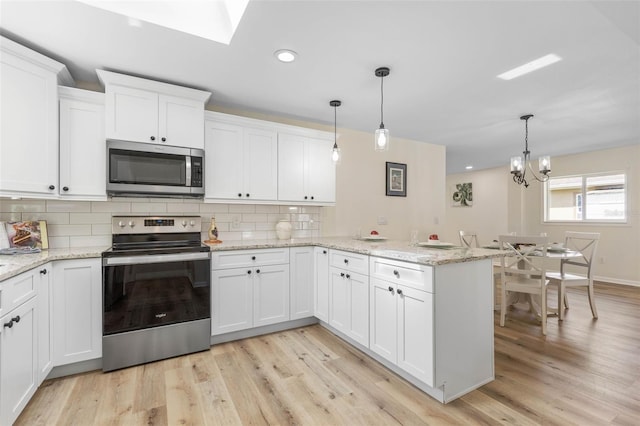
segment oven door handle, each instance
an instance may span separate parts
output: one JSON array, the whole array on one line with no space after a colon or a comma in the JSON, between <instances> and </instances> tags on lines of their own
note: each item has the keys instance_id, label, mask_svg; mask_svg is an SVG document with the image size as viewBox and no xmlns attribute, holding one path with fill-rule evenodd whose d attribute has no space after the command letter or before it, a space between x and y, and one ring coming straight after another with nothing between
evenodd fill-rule
<instances>
[{"instance_id":1,"label":"oven door handle","mask_svg":"<svg viewBox=\"0 0 640 426\"><path fill-rule=\"evenodd\" d=\"M210 252L198 252L196 253L165 254L134 256L121 256L106 258L103 259L103 266L120 265L148 264L184 261L203 260L210 259Z\"/></svg>"}]
</instances>

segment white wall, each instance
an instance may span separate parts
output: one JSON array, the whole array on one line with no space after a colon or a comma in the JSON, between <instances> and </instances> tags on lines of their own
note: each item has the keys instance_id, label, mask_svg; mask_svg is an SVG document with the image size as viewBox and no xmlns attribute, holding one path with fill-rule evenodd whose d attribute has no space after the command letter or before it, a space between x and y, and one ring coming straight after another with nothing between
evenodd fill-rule
<instances>
[{"instance_id":1,"label":"white wall","mask_svg":"<svg viewBox=\"0 0 640 426\"><path fill-rule=\"evenodd\" d=\"M485 244L501 233L514 232L529 234L547 233L551 241L562 241L565 231L599 232L601 236L594 272L598 278L606 281L640 286L640 144L623 147L552 158L553 176L594 173L623 170L627 173L628 212L629 216L626 224L552 223L543 223L543 185L534 181L527 189L512 182L508 166L481 171L447 176L447 186L459 182L473 182L474 206L469 208L454 208L447 205L446 238L452 241L457 240L458 229L477 230L481 244Z\"/></svg>"}]
</instances>

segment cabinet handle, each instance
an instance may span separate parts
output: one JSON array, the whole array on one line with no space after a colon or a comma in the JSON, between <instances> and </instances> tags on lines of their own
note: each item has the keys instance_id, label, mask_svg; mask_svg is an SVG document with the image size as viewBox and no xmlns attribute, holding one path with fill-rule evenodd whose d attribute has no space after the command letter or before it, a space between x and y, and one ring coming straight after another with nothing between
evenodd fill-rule
<instances>
[{"instance_id":1,"label":"cabinet handle","mask_svg":"<svg viewBox=\"0 0 640 426\"><path fill-rule=\"evenodd\" d=\"M344 273L340 273L340 274L341 277L345 277L345 274Z\"/></svg>"},{"instance_id":2,"label":"cabinet handle","mask_svg":"<svg viewBox=\"0 0 640 426\"><path fill-rule=\"evenodd\" d=\"M252 272L251 270L248 270L247 273L248 274L250 275Z\"/></svg>"},{"instance_id":3,"label":"cabinet handle","mask_svg":"<svg viewBox=\"0 0 640 426\"><path fill-rule=\"evenodd\" d=\"M398 289L397 292L399 295L402 295L403 293L401 289Z\"/></svg>"},{"instance_id":4,"label":"cabinet handle","mask_svg":"<svg viewBox=\"0 0 640 426\"><path fill-rule=\"evenodd\" d=\"M18 314L16 317L12 318L12 321L16 323L19 323L21 318L20 317Z\"/></svg>"},{"instance_id":5,"label":"cabinet handle","mask_svg":"<svg viewBox=\"0 0 640 426\"><path fill-rule=\"evenodd\" d=\"M251 260L255 261L256 260L256 256L252 256L251 259Z\"/></svg>"},{"instance_id":6,"label":"cabinet handle","mask_svg":"<svg viewBox=\"0 0 640 426\"><path fill-rule=\"evenodd\" d=\"M393 293L394 289L392 286L389 286L388 288L389 292Z\"/></svg>"},{"instance_id":7,"label":"cabinet handle","mask_svg":"<svg viewBox=\"0 0 640 426\"><path fill-rule=\"evenodd\" d=\"M155 139L155 136L150 136L150 140L153 141L155 141L156 137Z\"/></svg>"},{"instance_id":8,"label":"cabinet handle","mask_svg":"<svg viewBox=\"0 0 640 426\"><path fill-rule=\"evenodd\" d=\"M311 200L314 200L314 196L311 196Z\"/></svg>"},{"instance_id":9,"label":"cabinet handle","mask_svg":"<svg viewBox=\"0 0 640 426\"><path fill-rule=\"evenodd\" d=\"M324 254L327 254L327 251L325 250L324 249L322 253Z\"/></svg>"},{"instance_id":10,"label":"cabinet handle","mask_svg":"<svg viewBox=\"0 0 640 426\"><path fill-rule=\"evenodd\" d=\"M38 271L41 273L39 274L45 275L47 274L47 270L45 269Z\"/></svg>"},{"instance_id":11,"label":"cabinet handle","mask_svg":"<svg viewBox=\"0 0 640 426\"><path fill-rule=\"evenodd\" d=\"M69 188L66 186L64 186L63 189L64 192L69 191Z\"/></svg>"},{"instance_id":12,"label":"cabinet handle","mask_svg":"<svg viewBox=\"0 0 640 426\"><path fill-rule=\"evenodd\" d=\"M247 192L246 197L250 197L250 194L248 193Z\"/></svg>"},{"instance_id":13,"label":"cabinet handle","mask_svg":"<svg viewBox=\"0 0 640 426\"><path fill-rule=\"evenodd\" d=\"M164 142L166 141L166 137L162 137L161 139L163 143Z\"/></svg>"},{"instance_id":14,"label":"cabinet handle","mask_svg":"<svg viewBox=\"0 0 640 426\"><path fill-rule=\"evenodd\" d=\"M347 264L349 263L348 259L344 259L344 263Z\"/></svg>"},{"instance_id":15,"label":"cabinet handle","mask_svg":"<svg viewBox=\"0 0 640 426\"><path fill-rule=\"evenodd\" d=\"M55 186L54 185L50 185L49 188L49 190L54 190L55 188Z\"/></svg>"},{"instance_id":16,"label":"cabinet handle","mask_svg":"<svg viewBox=\"0 0 640 426\"><path fill-rule=\"evenodd\" d=\"M399 271L395 270L394 269L393 273L395 276L399 278Z\"/></svg>"},{"instance_id":17,"label":"cabinet handle","mask_svg":"<svg viewBox=\"0 0 640 426\"><path fill-rule=\"evenodd\" d=\"M349 279L350 279L350 274L346 274L346 278Z\"/></svg>"},{"instance_id":18,"label":"cabinet handle","mask_svg":"<svg viewBox=\"0 0 640 426\"><path fill-rule=\"evenodd\" d=\"M259 274L260 273L260 269L257 269L256 272L257 273Z\"/></svg>"},{"instance_id":19,"label":"cabinet handle","mask_svg":"<svg viewBox=\"0 0 640 426\"><path fill-rule=\"evenodd\" d=\"M242 194L240 193L238 193L238 197L242 197Z\"/></svg>"}]
</instances>

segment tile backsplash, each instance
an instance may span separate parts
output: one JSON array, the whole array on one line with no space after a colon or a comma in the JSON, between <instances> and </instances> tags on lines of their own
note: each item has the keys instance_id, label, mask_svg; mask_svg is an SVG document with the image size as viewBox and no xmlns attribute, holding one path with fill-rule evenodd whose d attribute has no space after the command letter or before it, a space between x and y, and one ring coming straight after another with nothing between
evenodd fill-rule
<instances>
[{"instance_id":1,"label":"tile backsplash","mask_svg":"<svg viewBox=\"0 0 640 426\"><path fill-rule=\"evenodd\" d=\"M280 219L289 220L293 227L292 238L316 237L321 235L321 206L299 206L205 203L199 200L150 198L114 198L107 201L72 201L60 200L0 199L0 221L41 220L47 221L50 248L111 246L111 216L132 215L161 215L198 216L202 217L202 239L206 240L211 217L215 216L220 239L224 241L239 240L276 239L275 226Z\"/></svg>"}]
</instances>

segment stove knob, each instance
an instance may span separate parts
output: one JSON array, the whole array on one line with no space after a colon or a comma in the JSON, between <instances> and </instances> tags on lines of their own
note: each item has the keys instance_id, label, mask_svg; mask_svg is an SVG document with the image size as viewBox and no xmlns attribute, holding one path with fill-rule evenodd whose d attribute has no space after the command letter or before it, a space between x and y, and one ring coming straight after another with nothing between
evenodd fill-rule
<instances>
[{"instance_id":1,"label":"stove knob","mask_svg":"<svg viewBox=\"0 0 640 426\"><path fill-rule=\"evenodd\" d=\"M184 219L181 223L183 227L186 227L187 225L187 221L185 220Z\"/></svg>"},{"instance_id":2,"label":"stove knob","mask_svg":"<svg viewBox=\"0 0 640 426\"><path fill-rule=\"evenodd\" d=\"M133 221L129 221L128 223L129 227L133 228L134 226L135 228L135 222Z\"/></svg>"},{"instance_id":3,"label":"stove knob","mask_svg":"<svg viewBox=\"0 0 640 426\"><path fill-rule=\"evenodd\" d=\"M194 227L196 223L195 222L194 220L191 220L189 224L190 224L191 227Z\"/></svg>"},{"instance_id":4,"label":"stove knob","mask_svg":"<svg viewBox=\"0 0 640 426\"><path fill-rule=\"evenodd\" d=\"M117 225L121 228L124 228L126 224L125 223L124 221L119 221Z\"/></svg>"}]
</instances>

